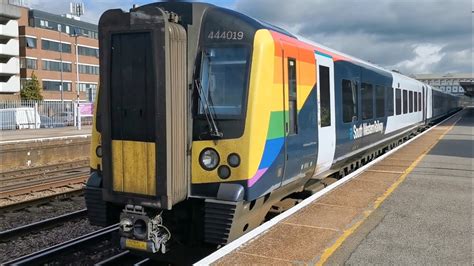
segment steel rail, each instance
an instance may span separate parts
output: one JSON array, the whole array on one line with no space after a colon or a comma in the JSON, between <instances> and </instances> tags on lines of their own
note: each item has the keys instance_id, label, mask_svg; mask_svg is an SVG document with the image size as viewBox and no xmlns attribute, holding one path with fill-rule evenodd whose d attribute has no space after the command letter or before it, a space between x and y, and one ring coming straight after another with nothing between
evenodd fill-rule
<instances>
[{"instance_id":1,"label":"steel rail","mask_svg":"<svg viewBox=\"0 0 474 266\"><path fill-rule=\"evenodd\" d=\"M83 246L92 242L100 241L106 238L111 235L118 230L118 223L113 225L109 226L93 232L68 241L49 247L44 249L21 257L4 263L4 265L37 265L46 262L50 261L54 261L54 258L61 254L65 253L69 251L73 251Z\"/></svg>"},{"instance_id":2,"label":"steel rail","mask_svg":"<svg viewBox=\"0 0 474 266\"><path fill-rule=\"evenodd\" d=\"M5 240L20 236L21 235L30 232L38 231L52 227L56 224L63 222L72 220L77 218L84 217L87 213L87 209L84 209L69 213L46 219L36 222L10 229L0 232L0 242L4 242Z\"/></svg>"},{"instance_id":3,"label":"steel rail","mask_svg":"<svg viewBox=\"0 0 474 266\"><path fill-rule=\"evenodd\" d=\"M77 173L71 173L59 176L52 177L47 179L39 180L13 185L7 186L0 189L0 199L6 199L10 197L15 196L52 189L69 185L74 184L82 183L87 180L89 176L87 172L81 172Z\"/></svg>"},{"instance_id":4,"label":"steel rail","mask_svg":"<svg viewBox=\"0 0 474 266\"><path fill-rule=\"evenodd\" d=\"M28 200L14 201L11 203L4 205L0 207L0 214L4 213L23 209L32 206L36 206L54 201L83 195L83 187L78 189L73 189L69 191L57 193L51 195L30 199Z\"/></svg>"},{"instance_id":5,"label":"steel rail","mask_svg":"<svg viewBox=\"0 0 474 266\"><path fill-rule=\"evenodd\" d=\"M55 165L47 166L37 167L6 172L0 173L0 181L5 182L11 182L16 181L27 180L33 178L41 177L47 175L51 175L57 173L66 172L79 171L83 169L89 169L88 165L85 162L87 161L82 161L79 163L67 163Z\"/></svg>"}]
</instances>

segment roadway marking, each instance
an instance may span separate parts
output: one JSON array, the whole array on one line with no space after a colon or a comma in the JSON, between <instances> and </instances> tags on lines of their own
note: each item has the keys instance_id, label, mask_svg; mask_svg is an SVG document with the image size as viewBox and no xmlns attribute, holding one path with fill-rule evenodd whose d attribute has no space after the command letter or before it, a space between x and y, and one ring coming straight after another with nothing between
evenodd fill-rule
<instances>
[{"instance_id":1,"label":"roadway marking","mask_svg":"<svg viewBox=\"0 0 474 266\"><path fill-rule=\"evenodd\" d=\"M406 178L416 167L420 162L437 143L453 128L462 117L461 115L448 129L437 138L435 142L431 145L410 165L398 179L395 183L391 185L387 191L381 196L377 198L372 208L363 212L363 218L348 229L344 230L343 234L336 240L334 244L325 250L316 264L318 266L323 265L336 250L341 246L344 241L358 229L361 224L365 222L370 215L387 199Z\"/></svg>"}]
</instances>

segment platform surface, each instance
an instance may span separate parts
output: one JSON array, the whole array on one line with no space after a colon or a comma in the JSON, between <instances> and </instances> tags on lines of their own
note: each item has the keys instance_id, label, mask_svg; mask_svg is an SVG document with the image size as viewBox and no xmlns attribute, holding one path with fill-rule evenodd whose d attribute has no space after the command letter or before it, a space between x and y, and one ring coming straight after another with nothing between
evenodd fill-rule
<instances>
[{"instance_id":1,"label":"platform surface","mask_svg":"<svg viewBox=\"0 0 474 266\"><path fill-rule=\"evenodd\" d=\"M32 139L46 138L59 137L63 137L79 135L91 135L92 126L82 126L81 131L72 126L58 128L46 129L30 129L14 130L10 130L0 131L0 142L20 140L22 141Z\"/></svg>"},{"instance_id":2,"label":"platform surface","mask_svg":"<svg viewBox=\"0 0 474 266\"><path fill-rule=\"evenodd\" d=\"M332 264L346 263L352 265L370 264L385 265L401 264L406 265L473 265L473 214L472 210L473 198L473 173L474 142L473 138L474 122L474 109L468 109L456 126L445 135L431 150L390 197L367 220L352 237L347 240L328 262Z\"/></svg>"},{"instance_id":3,"label":"platform surface","mask_svg":"<svg viewBox=\"0 0 474 266\"><path fill-rule=\"evenodd\" d=\"M474 109L466 109L371 167L366 171L347 183L307 206L281 222L274 227L213 263L217 265L254 264L276 264L280 265L311 264L341 265L394 264L398 265L425 264L472 265L473 251L473 225L472 221L473 187L473 148Z\"/></svg>"}]
</instances>

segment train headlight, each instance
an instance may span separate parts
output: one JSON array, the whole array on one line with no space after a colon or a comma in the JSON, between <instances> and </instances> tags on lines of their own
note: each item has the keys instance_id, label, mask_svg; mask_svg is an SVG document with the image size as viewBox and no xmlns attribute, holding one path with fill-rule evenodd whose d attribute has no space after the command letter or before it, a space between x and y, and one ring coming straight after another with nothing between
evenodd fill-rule
<instances>
[{"instance_id":1,"label":"train headlight","mask_svg":"<svg viewBox=\"0 0 474 266\"><path fill-rule=\"evenodd\" d=\"M102 149L101 145L98 145L96 149L96 154L98 157L102 157Z\"/></svg>"},{"instance_id":2,"label":"train headlight","mask_svg":"<svg viewBox=\"0 0 474 266\"><path fill-rule=\"evenodd\" d=\"M238 167L240 164L240 156L238 154L234 153L233 153L229 155L227 159L228 163L231 167Z\"/></svg>"},{"instance_id":3,"label":"train headlight","mask_svg":"<svg viewBox=\"0 0 474 266\"><path fill-rule=\"evenodd\" d=\"M127 218L125 218L120 221L120 227L122 230L122 231L127 233L131 231L133 228L133 224L131 220Z\"/></svg>"},{"instance_id":4,"label":"train headlight","mask_svg":"<svg viewBox=\"0 0 474 266\"><path fill-rule=\"evenodd\" d=\"M220 159L218 153L214 149L208 148L202 151L199 157L199 161L201 165L204 169L209 171L213 170L218 166Z\"/></svg>"},{"instance_id":5,"label":"train headlight","mask_svg":"<svg viewBox=\"0 0 474 266\"><path fill-rule=\"evenodd\" d=\"M218 176L222 179L226 179L230 177L231 173L231 171L229 167L225 165L223 165L218 168Z\"/></svg>"}]
</instances>

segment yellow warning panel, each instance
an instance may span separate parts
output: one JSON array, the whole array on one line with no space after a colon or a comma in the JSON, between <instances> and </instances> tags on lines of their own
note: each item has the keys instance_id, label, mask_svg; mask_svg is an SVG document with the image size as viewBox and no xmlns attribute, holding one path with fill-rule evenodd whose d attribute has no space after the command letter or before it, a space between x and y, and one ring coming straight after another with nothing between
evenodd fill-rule
<instances>
[{"instance_id":1,"label":"yellow warning panel","mask_svg":"<svg viewBox=\"0 0 474 266\"><path fill-rule=\"evenodd\" d=\"M156 163L155 152L156 148L155 143L132 141L112 140L112 155L113 177L113 190L119 192L123 192L148 195L156 195Z\"/></svg>"}]
</instances>

